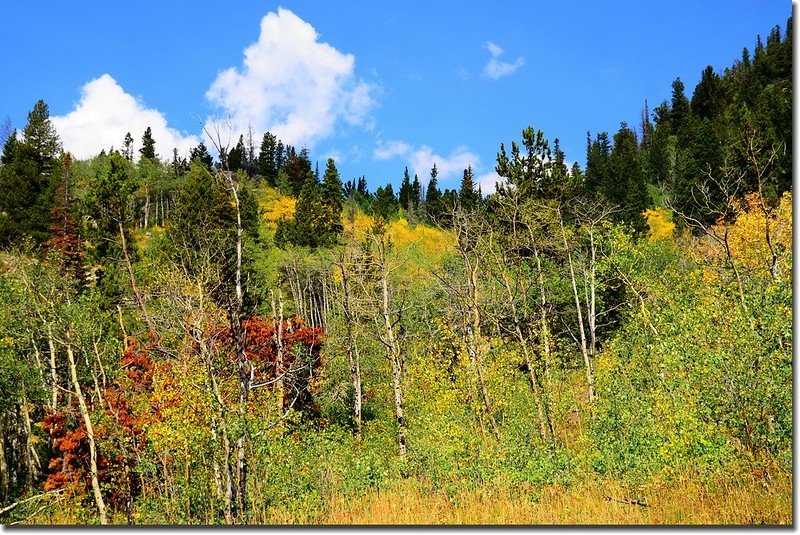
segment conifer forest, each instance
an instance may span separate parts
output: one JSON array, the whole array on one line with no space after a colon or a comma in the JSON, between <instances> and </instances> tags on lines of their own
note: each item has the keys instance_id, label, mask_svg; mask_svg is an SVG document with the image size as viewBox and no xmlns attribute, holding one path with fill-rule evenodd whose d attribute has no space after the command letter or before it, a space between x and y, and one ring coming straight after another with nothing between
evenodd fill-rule
<instances>
[{"instance_id":1,"label":"conifer forest","mask_svg":"<svg viewBox=\"0 0 800 535\"><path fill-rule=\"evenodd\" d=\"M221 122L185 158L147 131L131 133L90 159L76 159L63 147L46 102L32 98L26 125L0 132L0 522L7 525L526 524L793 524L792 281L792 19L751 44L721 72L707 67L693 89L676 77L668 101L641 105L641 123L587 134L584 165L570 164L558 140L532 125L496 141L497 191L480 191L472 167L465 168L459 189L441 189L436 164L425 177L399 169L396 177L371 192L365 177L342 177L333 158L323 160L269 132L237 134L229 144Z\"/></svg>"}]
</instances>

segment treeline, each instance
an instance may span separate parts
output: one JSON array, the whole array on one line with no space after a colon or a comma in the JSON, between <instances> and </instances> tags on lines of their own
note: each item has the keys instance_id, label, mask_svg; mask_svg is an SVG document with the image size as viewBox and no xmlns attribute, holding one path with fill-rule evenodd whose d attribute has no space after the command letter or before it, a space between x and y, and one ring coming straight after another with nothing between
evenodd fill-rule
<instances>
[{"instance_id":1,"label":"treeline","mask_svg":"<svg viewBox=\"0 0 800 535\"><path fill-rule=\"evenodd\" d=\"M0 351L0 513L5 521L73 523L250 523L323 521L332 500L382 489L393 481L414 478L443 493L502 484L529 493L549 484L570 485L584 479L613 478L636 492L649 482L688 478L710 484L764 485L780 493L792 485L791 19L783 36L778 28L720 76L707 68L690 101L676 79L671 100L643 113L641 128L587 136L587 168L568 167L558 141L531 127L497 152L498 191L484 198L468 167L457 190L439 189L435 164L426 183L404 171L397 196L391 182L370 194L364 176L343 182L332 158L321 173L305 149L297 152L266 132L258 149L251 131L232 147L216 146L217 161L201 143L185 160L161 161L149 128L136 158L130 133L121 147L79 162L63 151L42 100L35 104L24 130L5 139L0 173Z\"/></svg>"}]
</instances>

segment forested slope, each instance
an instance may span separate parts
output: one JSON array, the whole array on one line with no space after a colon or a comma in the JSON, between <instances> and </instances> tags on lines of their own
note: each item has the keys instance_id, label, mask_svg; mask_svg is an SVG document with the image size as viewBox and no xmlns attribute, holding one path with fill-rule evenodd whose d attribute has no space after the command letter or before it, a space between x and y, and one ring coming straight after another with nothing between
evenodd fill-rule
<instances>
[{"instance_id":1,"label":"forested slope","mask_svg":"<svg viewBox=\"0 0 800 535\"><path fill-rule=\"evenodd\" d=\"M391 183L371 193L363 176L343 182L333 160L314 168L311 157L265 132L259 146L242 136L234 147L195 147L189 159L162 159L148 128L140 154L132 154L132 137L87 161L76 161L63 150L44 102L36 103L23 130L5 138L0 171L0 515L4 523L233 524L274 523L792 523L792 40L790 19L721 73L707 67L689 99L679 78L672 85L672 99L642 113L641 125L587 135L586 167L568 166L558 141L531 127L498 145L498 191L484 197L465 168L460 188L440 190L435 165L429 177L403 175L397 196Z\"/></svg>"}]
</instances>

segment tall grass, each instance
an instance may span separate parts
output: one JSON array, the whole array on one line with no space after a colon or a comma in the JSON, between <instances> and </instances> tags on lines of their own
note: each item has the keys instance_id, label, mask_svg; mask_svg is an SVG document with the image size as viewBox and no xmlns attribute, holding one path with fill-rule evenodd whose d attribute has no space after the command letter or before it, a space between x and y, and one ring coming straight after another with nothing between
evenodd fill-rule
<instances>
[{"instance_id":1,"label":"tall grass","mask_svg":"<svg viewBox=\"0 0 800 535\"><path fill-rule=\"evenodd\" d=\"M335 498L329 505L327 518L319 520L324 524L398 524L429 525L433 524L482 525L645 525L659 524L680 525L732 525L749 524L792 525L792 502L791 477L769 485L753 480L746 484L716 483L703 484L690 480L651 484L632 495L631 490L614 481L586 481L566 489L559 486L513 490L502 486L490 486L476 490L459 491L453 494L431 491L430 486L417 480L406 480L389 489L378 491L353 499Z\"/></svg>"}]
</instances>

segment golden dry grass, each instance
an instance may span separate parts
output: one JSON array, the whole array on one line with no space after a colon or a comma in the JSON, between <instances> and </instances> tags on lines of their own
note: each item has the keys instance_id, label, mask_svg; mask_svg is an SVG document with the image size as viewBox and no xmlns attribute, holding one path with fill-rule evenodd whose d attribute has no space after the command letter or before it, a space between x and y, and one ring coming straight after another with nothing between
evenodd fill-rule
<instances>
[{"instance_id":1,"label":"golden dry grass","mask_svg":"<svg viewBox=\"0 0 800 535\"><path fill-rule=\"evenodd\" d=\"M394 488L349 500L337 498L330 505L328 517L322 520L322 524L455 525L642 525L660 524L677 525L792 524L792 504L791 481L787 482L765 486L757 482L744 486L721 484L712 487L689 481L647 486L634 496L616 482L592 481L568 489L552 486L526 493L504 489L461 492L452 497L442 492L430 492L417 482L405 482ZM646 502L648 507L622 502L626 500Z\"/></svg>"}]
</instances>

